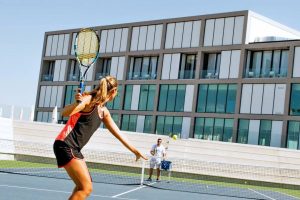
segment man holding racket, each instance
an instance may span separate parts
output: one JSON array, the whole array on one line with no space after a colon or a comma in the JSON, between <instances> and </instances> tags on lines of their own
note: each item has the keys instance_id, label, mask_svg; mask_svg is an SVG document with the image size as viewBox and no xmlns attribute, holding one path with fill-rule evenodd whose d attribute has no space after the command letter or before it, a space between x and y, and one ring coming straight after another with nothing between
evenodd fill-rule
<instances>
[{"instance_id":1,"label":"man holding racket","mask_svg":"<svg viewBox=\"0 0 300 200\"><path fill-rule=\"evenodd\" d=\"M166 150L164 146L162 144L162 140L160 137L157 141L157 144L154 144L151 149L150 154L151 152L152 157L150 161L150 168L148 181L152 181L153 168L154 170L155 166L157 170L157 177L156 181L160 181L160 173L161 161L164 160L164 159L166 155Z\"/></svg>"},{"instance_id":2,"label":"man holding racket","mask_svg":"<svg viewBox=\"0 0 300 200\"><path fill-rule=\"evenodd\" d=\"M119 129L113 120L108 109L105 107L105 103L114 99L117 94L117 88L118 86L116 78L111 76L107 76L101 79L98 86L92 92L86 92L82 94L79 91L75 96L75 103L65 106L62 112L63 116L70 117L67 123L54 142L54 151L57 161L58 167L64 167L70 177L75 182L75 187L69 199L71 200L86 199L92 191L92 181L83 156L80 150L85 146L93 134L99 127L102 121L106 128L128 149L135 154L137 161L139 158L148 159L143 155L122 136Z\"/></svg>"}]
</instances>

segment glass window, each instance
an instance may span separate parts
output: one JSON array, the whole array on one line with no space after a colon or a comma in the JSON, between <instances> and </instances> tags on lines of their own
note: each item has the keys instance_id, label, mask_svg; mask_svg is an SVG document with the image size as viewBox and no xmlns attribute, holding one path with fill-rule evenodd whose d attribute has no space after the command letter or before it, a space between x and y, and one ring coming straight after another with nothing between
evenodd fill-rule
<instances>
[{"instance_id":1,"label":"glass window","mask_svg":"<svg viewBox=\"0 0 300 200\"><path fill-rule=\"evenodd\" d=\"M254 77L259 77L261 72L261 66L262 52L254 52L253 55L252 65L252 69L254 73ZM248 77L253 77L253 74L252 76L248 75L250 76Z\"/></svg>"},{"instance_id":2,"label":"glass window","mask_svg":"<svg viewBox=\"0 0 300 200\"><path fill-rule=\"evenodd\" d=\"M48 61L50 62L46 62L43 70L42 81L53 81L54 70L55 66L55 61Z\"/></svg>"},{"instance_id":3,"label":"glass window","mask_svg":"<svg viewBox=\"0 0 300 200\"><path fill-rule=\"evenodd\" d=\"M184 111L185 95L185 89L186 89L185 85L178 85L177 90L176 98L176 102L175 111L178 112L182 112Z\"/></svg>"},{"instance_id":4,"label":"glass window","mask_svg":"<svg viewBox=\"0 0 300 200\"><path fill-rule=\"evenodd\" d=\"M134 79L134 80L151 79L156 79L156 73L158 61L158 57L156 56L152 56L154 57L132 57L130 63L129 69L128 76L127 76L129 80Z\"/></svg>"},{"instance_id":5,"label":"glass window","mask_svg":"<svg viewBox=\"0 0 300 200\"><path fill-rule=\"evenodd\" d=\"M147 102L148 98L149 86L147 85L141 85L140 90L139 105L139 110L147 110Z\"/></svg>"},{"instance_id":6,"label":"glass window","mask_svg":"<svg viewBox=\"0 0 300 200\"><path fill-rule=\"evenodd\" d=\"M251 78L258 78L260 77L264 78L285 77L287 76L288 60L288 50L276 50L270 51L248 51L246 68L244 77Z\"/></svg>"},{"instance_id":7,"label":"glass window","mask_svg":"<svg viewBox=\"0 0 300 200\"><path fill-rule=\"evenodd\" d=\"M237 142L240 143L246 144L248 143L248 139L249 125L249 120L246 120L243 119L239 120L238 136L238 138Z\"/></svg>"},{"instance_id":8,"label":"glass window","mask_svg":"<svg viewBox=\"0 0 300 200\"><path fill-rule=\"evenodd\" d=\"M287 144L287 148L292 149L299 149L299 140L300 126L300 122L294 121L289 121L288 125L288 129Z\"/></svg>"},{"instance_id":9,"label":"glass window","mask_svg":"<svg viewBox=\"0 0 300 200\"><path fill-rule=\"evenodd\" d=\"M137 115L130 115L129 124L128 131L132 131L135 132L136 130Z\"/></svg>"},{"instance_id":10,"label":"glass window","mask_svg":"<svg viewBox=\"0 0 300 200\"><path fill-rule=\"evenodd\" d=\"M126 90L124 91L126 91L125 95L125 99L124 108L126 110L130 110L131 108L132 95L133 91L133 85L126 85Z\"/></svg>"},{"instance_id":11,"label":"glass window","mask_svg":"<svg viewBox=\"0 0 300 200\"><path fill-rule=\"evenodd\" d=\"M107 105L108 110L109 109L117 110L120 109L120 98L122 91L122 86L120 85L118 85L118 89L117 96L112 100L114 101L107 102L106 107Z\"/></svg>"},{"instance_id":12,"label":"glass window","mask_svg":"<svg viewBox=\"0 0 300 200\"><path fill-rule=\"evenodd\" d=\"M150 62L150 57L144 57L143 60L142 68L142 72L141 74L142 78L146 78L144 77L149 74Z\"/></svg>"},{"instance_id":13,"label":"glass window","mask_svg":"<svg viewBox=\"0 0 300 200\"><path fill-rule=\"evenodd\" d=\"M215 84L212 84L208 85L199 85L198 93L197 112L224 113L234 113L235 111L236 95L236 88L237 88L236 84L221 84L217 85Z\"/></svg>"},{"instance_id":14,"label":"glass window","mask_svg":"<svg viewBox=\"0 0 300 200\"><path fill-rule=\"evenodd\" d=\"M204 137L203 139L207 140L211 140L214 138L212 138L214 126L214 118L205 118L204 133Z\"/></svg>"},{"instance_id":15,"label":"glass window","mask_svg":"<svg viewBox=\"0 0 300 200\"><path fill-rule=\"evenodd\" d=\"M156 75L158 61L158 57L151 57L150 64L150 71L149 69L150 75L149 75L150 77L148 78L152 79L156 79L156 77L157 73Z\"/></svg>"},{"instance_id":16,"label":"glass window","mask_svg":"<svg viewBox=\"0 0 300 200\"><path fill-rule=\"evenodd\" d=\"M225 119L224 131L223 140L225 142L232 142L233 128L234 124L234 120L232 119Z\"/></svg>"},{"instance_id":17,"label":"glass window","mask_svg":"<svg viewBox=\"0 0 300 200\"><path fill-rule=\"evenodd\" d=\"M203 68L201 74L202 72L202 78L218 78L219 76L220 65L221 57L221 53L212 53L208 54L204 54L204 59Z\"/></svg>"},{"instance_id":18,"label":"glass window","mask_svg":"<svg viewBox=\"0 0 300 200\"><path fill-rule=\"evenodd\" d=\"M99 80L104 77L110 74L111 66L111 58L101 58L97 60L96 68L95 79L95 80Z\"/></svg>"},{"instance_id":19,"label":"glass window","mask_svg":"<svg viewBox=\"0 0 300 200\"><path fill-rule=\"evenodd\" d=\"M123 115L122 118L122 122L121 129L127 131L134 131L132 132L136 131L136 125L137 119L137 115Z\"/></svg>"},{"instance_id":20,"label":"glass window","mask_svg":"<svg viewBox=\"0 0 300 200\"><path fill-rule=\"evenodd\" d=\"M207 100L206 111L207 112L215 112L216 103L217 89L217 85L211 84L210 84L208 88Z\"/></svg>"},{"instance_id":21,"label":"glass window","mask_svg":"<svg viewBox=\"0 0 300 200\"><path fill-rule=\"evenodd\" d=\"M155 95L156 89L156 85L149 85L148 99L147 106L147 110L154 110L154 105Z\"/></svg>"},{"instance_id":22,"label":"glass window","mask_svg":"<svg viewBox=\"0 0 300 200\"><path fill-rule=\"evenodd\" d=\"M128 130L129 128L129 115L123 115L122 118L122 122L121 129L124 130Z\"/></svg>"},{"instance_id":23,"label":"glass window","mask_svg":"<svg viewBox=\"0 0 300 200\"><path fill-rule=\"evenodd\" d=\"M160 90L159 102L158 106L158 110L161 111L165 111L166 109L167 104L168 92L168 85L161 85Z\"/></svg>"},{"instance_id":24,"label":"glass window","mask_svg":"<svg viewBox=\"0 0 300 200\"><path fill-rule=\"evenodd\" d=\"M157 117L156 132L158 134L163 134L164 133L164 129L165 117L163 116L159 116Z\"/></svg>"},{"instance_id":25,"label":"glass window","mask_svg":"<svg viewBox=\"0 0 300 200\"><path fill-rule=\"evenodd\" d=\"M74 102L74 96L75 98L76 89L79 87L77 86L66 86L66 90L65 97L64 106L68 105Z\"/></svg>"},{"instance_id":26,"label":"glass window","mask_svg":"<svg viewBox=\"0 0 300 200\"><path fill-rule=\"evenodd\" d=\"M166 135L170 135L171 133L175 133L179 135L180 136L182 128L182 117L163 116L158 116L157 118L156 133Z\"/></svg>"},{"instance_id":27,"label":"glass window","mask_svg":"<svg viewBox=\"0 0 300 200\"><path fill-rule=\"evenodd\" d=\"M175 98L176 100L177 85L169 85L168 95L167 98L168 98L166 107L166 111L174 111L175 109L175 102L176 104Z\"/></svg>"},{"instance_id":28,"label":"glass window","mask_svg":"<svg viewBox=\"0 0 300 200\"><path fill-rule=\"evenodd\" d=\"M71 81L79 81L79 77L80 75L78 62L75 60L71 60L70 69L69 67L68 79L66 80Z\"/></svg>"},{"instance_id":29,"label":"glass window","mask_svg":"<svg viewBox=\"0 0 300 200\"><path fill-rule=\"evenodd\" d=\"M234 121L233 119L215 118L195 118L195 123L194 138L209 140L232 142L233 129Z\"/></svg>"},{"instance_id":30,"label":"glass window","mask_svg":"<svg viewBox=\"0 0 300 200\"><path fill-rule=\"evenodd\" d=\"M272 65L272 70L274 73L274 75L277 74L281 73L280 72L280 64L281 50L276 50L275 52L274 50Z\"/></svg>"},{"instance_id":31,"label":"glass window","mask_svg":"<svg viewBox=\"0 0 300 200\"><path fill-rule=\"evenodd\" d=\"M288 50L283 50L281 56L280 72L280 76L279 74L280 77L285 77L287 76L288 62Z\"/></svg>"},{"instance_id":32,"label":"glass window","mask_svg":"<svg viewBox=\"0 0 300 200\"><path fill-rule=\"evenodd\" d=\"M194 137L194 138L203 139L204 135L204 118L196 118L195 124Z\"/></svg>"},{"instance_id":33,"label":"glass window","mask_svg":"<svg viewBox=\"0 0 300 200\"><path fill-rule=\"evenodd\" d=\"M153 105L155 93L156 87L155 85L141 85L140 89L139 106L139 110L153 110Z\"/></svg>"},{"instance_id":34,"label":"glass window","mask_svg":"<svg viewBox=\"0 0 300 200\"><path fill-rule=\"evenodd\" d=\"M186 86L184 85L161 85L159 101L158 108L159 111L166 111L171 112L178 111L176 112L184 111L185 96L185 92ZM153 90L152 96L155 96L154 92Z\"/></svg>"},{"instance_id":35,"label":"glass window","mask_svg":"<svg viewBox=\"0 0 300 200\"><path fill-rule=\"evenodd\" d=\"M294 115L299 116L300 114L300 100L299 102L300 96L300 84L292 84L291 98L290 103L290 115Z\"/></svg>"},{"instance_id":36,"label":"glass window","mask_svg":"<svg viewBox=\"0 0 300 200\"><path fill-rule=\"evenodd\" d=\"M181 117L174 117L173 129L172 132L173 134L177 134L177 135L179 139L182 131L182 122L183 118Z\"/></svg>"},{"instance_id":37,"label":"glass window","mask_svg":"<svg viewBox=\"0 0 300 200\"><path fill-rule=\"evenodd\" d=\"M264 77L268 77L270 73L271 68L272 52L273 51L264 51L263 54L262 69L261 76Z\"/></svg>"},{"instance_id":38,"label":"glass window","mask_svg":"<svg viewBox=\"0 0 300 200\"><path fill-rule=\"evenodd\" d=\"M216 108L216 112L219 113L225 113L226 111L226 107L227 91L227 85L225 84L220 84L222 85L218 85L217 101Z\"/></svg>"},{"instance_id":39,"label":"glass window","mask_svg":"<svg viewBox=\"0 0 300 200\"><path fill-rule=\"evenodd\" d=\"M196 63L196 55L192 55L182 54L181 57L181 62L179 74L179 78L182 79L190 79L194 78L194 74Z\"/></svg>"},{"instance_id":40,"label":"glass window","mask_svg":"<svg viewBox=\"0 0 300 200\"><path fill-rule=\"evenodd\" d=\"M152 118L154 117L150 116L145 116L144 127L144 128L143 132L146 133L152 133Z\"/></svg>"},{"instance_id":41,"label":"glass window","mask_svg":"<svg viewBox=\"0 0 300 200\"><path fill-rule=\"evenodd\" d=\"M171 132L172 134L173 128L173 117L168 116L166 117L165 118L164 130L163 134L166 135L170 135Z\"/></svg>"},{"instance_id":42,"label":"glass window","mask_svg":"<svg viewBox=\"0 0 300 200\"><path fill-rule=\"evenodd\" d=\"M226 104L226 113L235 113L236 97L237 85L235 84L229 84L228 89L227 99Z\"/></svg>"},{"instance_id":43,"label":"glass window","mask_svg":"<svg viewBox=\"0 0 300 200\"><path fill-rule=\"evenodd\" d=\"M197 112L205 112L206 110L206 101L207 97L208 85L200 85L198 91L198 97L197 108Z\"/></svg>"},{"instance_id":44,"label":"glass window","mask_svg":"<svg viewBox=\"0 0 300 200\"><path fill-rule=\"evenodd\" d=\"M133 74L132 79L138 79L140 78L141 70L142 66L143 58L136 58L134 59Z\"/></svg>"},{"instance_id":45,"label":"glass window","mask_svg":"<svg viewBox=\"0 0 300 200\"><path fill-rule=\"evenodd\" d=\"M224 130L224 119L215 119L214 127L213 138L214 141L222 141L222 138Z\"/></svg>"},{"instance_id":46,"label":"glass window","mask_svg":"<svg viewBox=\"0 0 300 200\"><path fill-rule=\"evenodd\" d=\"M119 125L119 115L117 114L111 114L111 116L113 120L116 124L117 125Z\"/></svg>"},{"instance_id":47,"label":"glass window","mask_svg":"<svg viewBox=\"0 0 300 200\"><path fill-rule=\"evenodd\" d=\"M260 128L258 144L264 146L270 146L271 136L272 125L272 121L270 120L261 120L260 123Z\"/></svg>"}]
</instances>

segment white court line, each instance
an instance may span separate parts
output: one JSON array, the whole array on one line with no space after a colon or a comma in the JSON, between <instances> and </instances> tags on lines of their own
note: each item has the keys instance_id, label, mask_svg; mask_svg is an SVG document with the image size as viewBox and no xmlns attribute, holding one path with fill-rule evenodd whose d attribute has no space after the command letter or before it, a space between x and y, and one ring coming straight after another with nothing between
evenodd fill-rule
<instances>
[{"instance_id":1,"label":"white court line","mask_svg":"<svg viewBox=\"0 0 300 200\"><path fill-rule=\"evenodd\" d=\"M142 186L140 186L131 190L125 192L112 196L112 198L116 198L122 195L135 191L141 189L148 186L144 185ZM156 183L155 181L154 183L149 184L147 185L152 185Z\"/></svg>"},{"instance_id":2,"label":"white court line","mask_svg":"<svg viewBox=\"0 0 300 200\"><path fill-rule=\"evenodd\" d=\"M25 174L25 175L29 174L33 174L48 173L66 173L66 171L36 171L32 172L22 171L15 171L17 172L13 171L12 173Z\"/></svg>"},{"instance_id":3,"label":"white court line","mask_svg":"<svg viewBox=\"0 0 300 200\"><path fill-rule=\"evenodd\" d=\"M273 200L277 200L273 198L264 194L252 189L248 188L248 190L249 190L263 196L267 198Z\"/></svg>"},{"instance_id":4,"label":"white court line","mask_svg":"<svg viewBox=\"0 0 300 200\"><path fill-rule=\"evenodd\" d=\"M299 199L299 198L292 195L281 192L277 191L276 192L281 194L287 196L297 199Z\"/></svg>"},{"instance_id":5,"label":"white court line","mask_svg":"<svg viewBox=\"0 0 300 200\"><path fill-rule=\"evenodd\" d=\"M51 192L62 193L71 194L71 192L64 191L58 190L54 190L46 189L38 188L26 187L22 186L8 185L0 185L0 187L16 188L20 189L33 190L42 191ZM89 196L101 197L105 198L109 198L111 199L115 197L101 195L92 194ZM136 200L138 199L122 198L117 198L116 196L117 199L130 200Z\"/></svg>"}]
</instances>

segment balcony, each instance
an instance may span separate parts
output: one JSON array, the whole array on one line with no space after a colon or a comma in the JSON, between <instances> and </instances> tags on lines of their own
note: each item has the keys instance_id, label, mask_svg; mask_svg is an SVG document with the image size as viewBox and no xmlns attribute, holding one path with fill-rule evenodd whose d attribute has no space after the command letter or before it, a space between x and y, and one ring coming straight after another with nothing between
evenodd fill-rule
<instances>
[{"instance_id":1,"label":"balcony","mask_svg":"<svg viewBox=\"0 0 300 200\"><path fill-rule=\"evenodd\" d=\"M183 70L179 72L179 79L193 79L194 77L195 71L193 70Z\"/></svg>"},{"instance_id":2,"label":"balcony","mask_svg":"<svg viewBox=\"0 0 300 200\"><path fill-rule=\"evenodd\" d=\"M202 70L201 73L202 71L202 75L201 77L205 79L218 79L219 77L219 73L215 70Z\"/></svg>"},{"instance_id":3,"label":"balcony","mask_svg":"<svg viewBox=\"0 0 300 200\"><path fill-rule=\"evenodd\" d=\"M53 81L53 74L45 74L43 75L42 76L42 81Z\"/></svg>"},{"instance_id":4,"label":"balcony","mask_svg":"<svg viewBox=\"0 0 300 200\"><path fill-rule=\"evenodd\" d=\"M280 78L285 77L287 76L287 72L280 72L270 71L266 73L261 72L249 71L247 72L245 72L244 77L247 78L277 78L275 77Z\"/></svg>"},{"instance_id":5,"label":"balcony","mask_svg":"<svg viewBox=\"0 0 300 200\"><path fill-rule=\"evenodd\" d=\"M107 72L102 72L100 73L96 73L95 79L98 80L102 79L104 77L109 75L109 73Z\"/></svg>"},{"instance_id":6,"label":"balcony","mask_svg":"<svg viewBox=\"0 0 300 200\"><path fill-rule=\"evenodd\" d=\"M149 80L156 79L156 74L153 73L152 75L150 72L150 74L142 72L132 72L134 73L130 72L132 73L128 73L128 78L126 79L131 80Z\"/></svg>"},{"instance_id":7,"label":"balcony","mask_svg":"<svg viewBox=\"0 0 300 200\"><path fill-rule=\"evenodd\" d=\"M79 81L79 74L69 74L68 77L68 81Z\"/></svg>"}]
</instances>

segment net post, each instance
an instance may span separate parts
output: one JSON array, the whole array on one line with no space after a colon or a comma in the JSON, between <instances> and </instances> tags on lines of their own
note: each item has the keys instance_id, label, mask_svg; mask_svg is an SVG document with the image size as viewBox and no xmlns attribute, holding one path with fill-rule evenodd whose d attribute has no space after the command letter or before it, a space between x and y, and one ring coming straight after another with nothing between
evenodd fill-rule
<instances>
[{"instance_id":1,"label":"net post","mask_svg":"<svg viewBox=\"0 0 300 200\"><path fill-rule=\"evenodd\" d=\"M144 177L145 167L145 160L142 160L142 165L141 176L140 185L142 186L144 181Z\"/></svg>"}]
</instances>

